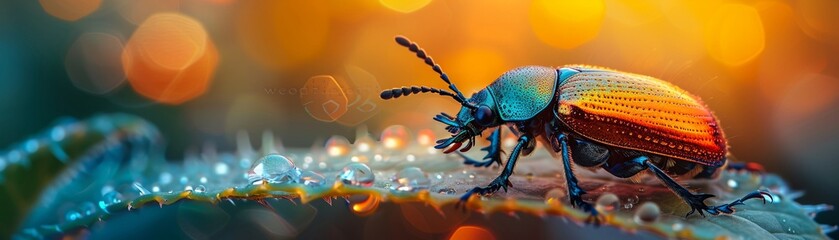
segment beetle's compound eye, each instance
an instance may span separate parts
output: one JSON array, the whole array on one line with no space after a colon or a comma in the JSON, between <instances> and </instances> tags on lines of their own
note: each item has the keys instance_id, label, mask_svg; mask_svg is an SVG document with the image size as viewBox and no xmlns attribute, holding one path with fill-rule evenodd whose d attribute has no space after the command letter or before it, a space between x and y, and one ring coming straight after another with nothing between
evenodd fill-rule
<instances>
[{"instance_id":1,"label":"beetle's compound eye","mask_svg":"<svg viewBox=\"0 0 839 240\"><path fill-rule=\"evenodd\" d=\"M483 125L481 126L486 126L492 123L494 118L492 110L488 106L484 105L480 105L479 107L475 109L474 117L478 124Z\"/></svg>"}]
</instances>

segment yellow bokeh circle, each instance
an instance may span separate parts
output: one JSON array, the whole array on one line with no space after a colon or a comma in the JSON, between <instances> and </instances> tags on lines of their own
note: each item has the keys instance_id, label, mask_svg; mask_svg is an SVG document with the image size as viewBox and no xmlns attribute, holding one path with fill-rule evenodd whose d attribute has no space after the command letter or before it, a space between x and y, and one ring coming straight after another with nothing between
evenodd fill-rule
<instances>
[{"instance_id":1,"label":"yellow bokeh circle","mask_svg":"<svg viewBox=\"0 0 839 240\"><path fill-rule=\"evenodd\" d=\"M531 26L534 32L540 40L554 47L562 49L572 49L592 40L598 35L604 18L605 8L605 3L601 0L534 0L531 6L530 13Z\"/></svg>"}]
</instances>

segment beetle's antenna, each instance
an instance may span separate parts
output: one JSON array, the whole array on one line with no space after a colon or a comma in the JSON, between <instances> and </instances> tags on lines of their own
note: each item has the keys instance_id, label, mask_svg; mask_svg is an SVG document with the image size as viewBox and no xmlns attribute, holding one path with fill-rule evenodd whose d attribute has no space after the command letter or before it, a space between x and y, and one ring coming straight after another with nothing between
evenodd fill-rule
<instances>
[{"instance_id":1,"label":"beetle's antenna","mask_svg":"<svg viewBox=\"0 0 839 240\"><path fill-rule=\"evenodd\" d=\"M449 89L450 89L455 93L452 97L459 102L464 106L471 108L476 108L473 104L468 103L463 95L450 80L447 74L443 72L439 64L436 64L431 57L427 55L424 49L420 48L415 42L411 42L410 40L403 36L396 36L395 39L398 44L409 49L410 51L416 53L417 58L423 59L426 64L432 67L433 70L438 73L441 79L448 84Z\"/></svg>"},{"instance_id":2,"label":"beetle's antenna","mask_svg":"<svg viewBox=\"0 0 839 240\"><path fill-rule=\"evenodd\" d=\"M436 93L443 96L449 96L457 100L457 96L450 92L440 89L431 87L423 86L410 86L412 87L392 88L394 89L385 90L381 92L380 97L385 100L393 98L398 98L402 96L407 96L411 94L425 93L429 92L432 93Z\"/></svg>"}]
</instances>

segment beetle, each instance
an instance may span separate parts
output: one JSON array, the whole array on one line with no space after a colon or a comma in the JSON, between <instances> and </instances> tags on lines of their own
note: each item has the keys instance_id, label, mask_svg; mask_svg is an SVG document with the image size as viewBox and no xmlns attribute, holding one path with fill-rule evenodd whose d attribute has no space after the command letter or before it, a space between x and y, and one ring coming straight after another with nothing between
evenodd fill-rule
<instances>
[{"instance_id":1,"label":"beetle","mask_svg":"<svg viewBox=\"0 0 839 240\"><path fill-rule=\"evenodd\" d=\"M704 200L715 195L702 193L693 193L675 181L674 177L682 179L714 178L727 164L728 145L715 116L700 99L672 84L652 77L592 66L570 65L561 67L527 66L507 71L485 88L466 98L428 54L415 43L402 36L396 36L396 43L412 51L438 74L451 91L425 86L394 88L381 92L380 97L385 100L421 93L433 93L454 98L462 107L455 117L442 112L433 119L445 124L452 136L438 141L435 147L449 153L456 151L467 152L474 144L474 139L487 129L494 129L488 138L490 146L483 148L488 154L480 161L463 156L465 164L480 167L502 164L500 144L501 128L505 124L518 136L518 140L499 176L485 187L475 187L461 197L458 206L462 205L474 194L489 194L512 185L508 178L513 172L518 158L532 152L538 140L551 148L552 156L562 158L565 179L571 204L589 213L595 222L598 214L593 206L581 198L586 192L579 186L571 165L594 169L600 168L619 178L634 178L651 173L692 208L685 218L697 211L704 217L706 212L712 215L729 214L736 210L732 207L752 198L773 199L769 192L756 190L730 203L716 206L705 205Z\"/></svg>"}]
</instances>

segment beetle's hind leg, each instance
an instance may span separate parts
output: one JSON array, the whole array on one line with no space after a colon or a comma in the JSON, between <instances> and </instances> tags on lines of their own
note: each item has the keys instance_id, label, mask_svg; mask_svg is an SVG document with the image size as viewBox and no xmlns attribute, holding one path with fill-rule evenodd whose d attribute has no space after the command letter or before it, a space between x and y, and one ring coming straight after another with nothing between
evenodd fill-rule
<instances>
[{"instance_id":1,"label":"beetle's hind leg","mask_svg":"<svg viewBox=\"0 0 839 240\"><path fill-rule=\"evenodd\" d=\"M457 154L464 158L464 164L468 165L472 165L476 167L487 167L492 166L493 163L497 163L500 167L503 164L501 160L501 127L499 127L490 134L490 136L486 139L490 141L490 146L485 147L480 149L487 152L486 156L483 159L485 160L476 160L464 155L460 152L457 152Z\"/></svg>"},{"instance_id":2,"label":"beetle's hind leg","mask_svg":"<svg viewBox=\"0 0 839 240\"><path fill-rule=\"evenodd\" d=\"M765 191L755 191L748 194L741 198L730 203L716 206L709 206L704 203L704 200L715 196L711 194L698 193L696 194L692 193L676 182L662 170L656 166L645 156L641 156L631 161L639 166L644 166L653 172L657 178L661 180L666 186L679 196L691 207L691 211L686 214L686 218L698 210L700 215L705 216L705 212L706 212L712 215L718 215L722 213L730 214L735 211L734 206L744 204L745 200L761 198L765 204L767 196L772 201L772 195Z\"/></svg>"}]
</instances>

